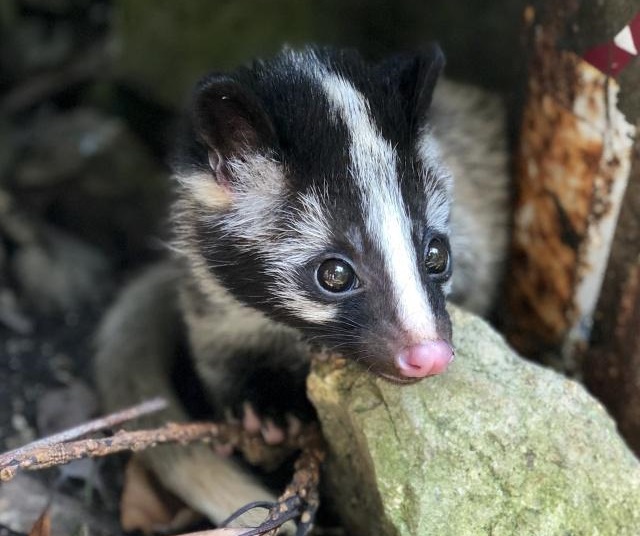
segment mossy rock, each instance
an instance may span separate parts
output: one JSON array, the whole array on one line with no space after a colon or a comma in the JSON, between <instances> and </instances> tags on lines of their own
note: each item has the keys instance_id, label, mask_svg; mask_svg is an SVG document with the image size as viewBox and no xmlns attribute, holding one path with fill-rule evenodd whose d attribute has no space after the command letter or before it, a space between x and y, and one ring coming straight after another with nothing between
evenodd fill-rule
<instances>
[{"instance_id":1,"label":"mossy rock","mask_svg":"<svg viewBox=\"0 0 640 536\"><path fill-rule=\"evenodd\" d=\"M410 386L397 386L373 377L354 364L317 363L309 380L309 394L318 411L330 450L326 473L329 496L352 534L431 536L500 535L640 535L640 464L624 443L603 407L580 386L556 373L521 359L481 320L452 308L456 359L447 373Z\"/></svg>"}]
</instances>

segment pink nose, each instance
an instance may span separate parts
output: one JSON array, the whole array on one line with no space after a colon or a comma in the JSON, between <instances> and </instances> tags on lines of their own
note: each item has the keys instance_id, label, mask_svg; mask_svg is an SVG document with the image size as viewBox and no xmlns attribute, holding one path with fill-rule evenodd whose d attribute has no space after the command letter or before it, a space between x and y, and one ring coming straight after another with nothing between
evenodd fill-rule
<instances>
[{"instance_id":1,"label":"pink nose","mask_svg":"<svg viewBox=\"0 0 640 536\"><path fill-rule=\"evenodd\" d=\"M414 378L421 378L442 373L453 359L454 354L452 347L442 339L432 340L406 348L399 353L395 359L395 364L399 372L402 376Z\"/></svg>"}]
</instances>

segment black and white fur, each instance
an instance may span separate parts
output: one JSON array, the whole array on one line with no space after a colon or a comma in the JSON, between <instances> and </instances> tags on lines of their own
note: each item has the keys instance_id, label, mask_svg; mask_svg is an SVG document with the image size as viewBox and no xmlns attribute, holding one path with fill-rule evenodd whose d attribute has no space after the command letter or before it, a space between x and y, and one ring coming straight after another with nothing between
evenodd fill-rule
<instances>
[{"instance_id":1,"label":"black and white fur","mask_svg":"<svg viewBox=\"0 0 640 536\"><path fill-rule=\"evenodd\" d=\"M286 425L313 413L303 393L310 344L336 350L364 365L363 370L400 382L408 380L398 368L397 355L403 348L451 339L451 324L445 307L446 297L483 314L494 300L505 250L507 186L503 112L498 102L480 91L443 80L435 86L444 62L437 46L419 54L396 56L377 64L366 63L354 52L310 47L300 51L286 49L276 57L233 72L210 75L198 85L174 168L179 192L173 214L177 259L151 270L125 291L105 320L98 339L96 375L107 406L111 410L161 393L171 399L171 411L161 419L186 419L171 378L177 360L190 360L216 419L236 415L249 427L261 426L267 440L278 442ZM146 461L168 488L217 522L240 506L272 495L231 461L201 446L159 448L144 454ZM318 284L318 268L325 259L348 261L359 284L345 293L331 294ZM454 269L435 277L425 270L425 254L433 237L451 249Z\"/></svg>"}]
</instances>

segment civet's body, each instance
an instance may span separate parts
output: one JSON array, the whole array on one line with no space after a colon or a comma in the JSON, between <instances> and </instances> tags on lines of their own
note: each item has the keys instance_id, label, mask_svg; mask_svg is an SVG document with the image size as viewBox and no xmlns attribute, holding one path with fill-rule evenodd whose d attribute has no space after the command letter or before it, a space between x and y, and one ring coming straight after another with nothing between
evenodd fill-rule
<instances>
[{"instance_id":1,"label":"civet's body","mask_svg":"<svg viewBox=\"0 0 640 536\"><path fill-rule=\"evenodd\" d=\"M444 305L447 297L476 312L485 313L495 296L505 250L507 183L503 112L497 101L476 89L438 79L444 60L437 46L419 55L394 57L376 65L364 62L355 52L315 48L282 51L276 58L228 73L210 75L197 86L184 135L173 167L178 188L173 214L176 258L151 270L125 290L105 320L98 340L97 379L110 410L162 393L171 400L171 411L162 420L187 418L174 380L203 395L215 419L234 414L270 441L279 442L288 424L313 413L303 393L310 345L339 351L363 365L363 374L374 373L396 383L410 383L445 370L453 356L450 321ZM204 445L188 447L163 447L145 453L146 461L166 485L192 506L218 521L248 502L272 496L227 457L217 455ZM194 381L183 381L188 371L193 372Z\"/></svg>"}]
</instances>

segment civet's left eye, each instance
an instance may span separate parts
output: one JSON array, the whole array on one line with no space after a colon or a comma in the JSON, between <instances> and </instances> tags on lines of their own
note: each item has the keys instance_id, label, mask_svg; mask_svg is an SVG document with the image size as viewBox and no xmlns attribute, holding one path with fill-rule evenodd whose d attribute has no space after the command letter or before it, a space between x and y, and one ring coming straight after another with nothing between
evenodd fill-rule
<instances>
[{"instance_id":1,"label":"civet's left eye","mask_svg":"<svg viewBox=\"0 0 640 536\"><path fill-rule=\"evenodd\" d=\"M434 276L444 275L448 272L450 264L450 254L448 245L445 240L438 238L432 238L429 243L425 251L424 264L428 274Z\"/></svg>"},{"instance_id":2,"label":"civet's left eye","mask_svg":"<svg viewBox=\"0 0 640 536\"><path fill-rule=\"evenodd\" d=\"M357 283L357 278L351 265L347 262L338 258L331 258L323 261L319 266L317 270L317 280L320 286L326 291L333 293L343 293L353 289Z\"/></svg>"}]
</instances>

